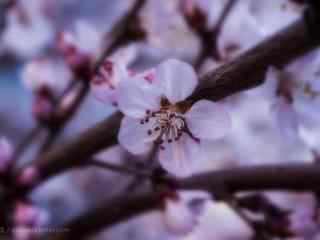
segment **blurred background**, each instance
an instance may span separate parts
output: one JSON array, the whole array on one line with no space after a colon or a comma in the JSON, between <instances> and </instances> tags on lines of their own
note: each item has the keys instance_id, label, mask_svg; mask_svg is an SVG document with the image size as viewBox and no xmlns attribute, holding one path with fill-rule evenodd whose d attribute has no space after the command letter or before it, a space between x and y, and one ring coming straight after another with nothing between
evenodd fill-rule
<instances>
[{"instance_id":1,"label":"blurred background","mask_svg":"<svg viewBox=\"0 0 320 240\"><path fill-rule=\"evenodd\" d=\"M79 49L85 49L94 60L102 53L101 43L111 41L112 26L133 6L134 0L2 0L0 4L1 9L0 50L0 136L5 136L13 146L17 146L21 141L37 124L37 84L31 79L27 69L28 64L35 62L66 60L64 55L58 52L61 34L68 40L67 33L76 33ZM229 0L147 0L133 26L135 34L143 32L142 37L123 45L113 53L114 59L121 59L132 71L139 71L154 66L166 58L175 57L195 65L200 75L233 59L240 54L301 17L304 7L299 1L279 0L237 0L224 22L218 36L212 36L212 45L215 45L215 53L210 52L199 60L200 53L206 50L205 45L196 30L199 23L209 29L214 29ZM303 138L294 138L289 142L284 140L269 109L271 104L266 100L262 89L258 88L229 97L224 101L233 118L233 130L226 138L220 141L207 143L209 147L208 161L199 166L198 172L233 166L271 163L275 164L284 163L313 162L313 150L319 146L317 136L308 128L302 129ZM38 207L44 210L43 221L46 226L57 226L91 207L104 202L116 195L131 188L133 178L93 167L77 169L53 178L32 194L32 202ZM213 204L207 214L206 219L214 225L204 224L205 235L197 232L192 235L178 237L166 230L160 212L154 212L138 217L91 238L94 239L227 239L250 239L251 232L228 207ZM117 108L101 103L90 92L55 144L60 145L67 140L110 115ZM289 211L301 205L300 210L315 203L315 198L310 194L269 193L265 194L275 203ZM104 161L126 164L131 156L118 145L98 155ZM47 132L41 132L19 161L20 166L32 160L46 136ZM67 74L55 65L50 72L50 87L59 89ZM311 212L309 208L300 215L299 221L309 220ZM316 232L317 225L301 227L301 232ZM147 184L142 182L134 191L138 191ZM196 4L196 13L187 9ZM45 67L41 67L32 74L40 73ZM314 131L319 126L311 126Z\"/></svg>"}]
</instances>

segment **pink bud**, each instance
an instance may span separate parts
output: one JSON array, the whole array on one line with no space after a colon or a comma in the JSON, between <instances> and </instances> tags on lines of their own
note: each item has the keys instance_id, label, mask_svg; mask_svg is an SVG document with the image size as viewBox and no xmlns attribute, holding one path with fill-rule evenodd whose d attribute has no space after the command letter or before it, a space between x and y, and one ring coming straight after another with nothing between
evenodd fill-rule
<instances>
[{"instance_id":1,"label":"pink bud","mask_svg":"<svg viewBox=\"0 0 320 240\"><path fill-rule=\"evenodd\" d=\"M30 228L29 228L22 226L18 226L18 227L14 229L13 235L13 239L16 240L32 240L33 238L33 234Z\"/></svg>"},{"instance_id":2,"label":"pink bud","mask_svg":"<svg viewBox=\"0 0 320 240\"><path fill-rule=\"evenodd\" d=\"M30 166L23 170L23 171L19 177L18 179L18 183L24 186L27 186L32 185L38 181L40 175L38 169L34 167Z\"/></svg>"},{"instance_id":3,"label":"pink bud","mask_svg":"<svg viewBox=\"0 0 320 240\"><path fill-rule=\"evenodd\" d=\"M37 214L37 210L29 204L28 204L24 202L17 202L14 212L14 221L16 225L28 225L32 224Z\"/></svg>"},{"instance_id":4,"label":"pink bud","mask_svg":"<svg viewBox=\"0 0 320 240\"><path fill-rule=\"evenodd\" d=\"M4 138L0 138L0 172L4 172L6 169L11 158L13 150L9 142Z\"/></svg>"}]
</instances>

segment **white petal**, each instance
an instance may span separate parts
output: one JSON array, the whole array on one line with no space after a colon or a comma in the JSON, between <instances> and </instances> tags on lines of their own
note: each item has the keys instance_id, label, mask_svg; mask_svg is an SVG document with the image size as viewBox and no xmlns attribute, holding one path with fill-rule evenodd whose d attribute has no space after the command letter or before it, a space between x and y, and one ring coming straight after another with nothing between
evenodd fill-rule
<instances>
[{"instance_id":1,"label":"white petal","mask_svg":"<svg viewBox=\"0 0 320 240\"><path fill-rule=\"evenodd\" d=\"M282 98L278 98L273 110L278 124L279 130L287 141L293 141L297 138L298 126L297 114L294 110L292 105L288 103Z\"/></svg>"},{"instance_id":2,"label":"white petal","mask_svg":"<svg viewBox=\"0 0 320 240\"><path fill-rule=\"evenodd\" d=\"M91 91L94 97L100 101L106 104L116 104L117 102L117 90L115 89L109 88L111 87L107 84L103 83L100 84L92 83L90 85Z\"/></svg>"},{"instance_id":3,"label":"white petal","mask_svg":"<svg viewBox=\"0 0 320 240\"><path fill-rule=\"evenodd\" d=\"M189 176L194 173L196 168L195 165L202 161L203 157L203 153L201 148L201 144L188 136L189 135L183 134L181 138L177 141L170 143L164 143L165 150L159 150L159 161L161 166L170 173L176 176L181 177L185 177Z\"/></svg>"},{"instance_id":4,"label":"white petal","mask_svg":"<svg viewBox=\"0 0 320 240\"><path fill-rule=\"evenodd\" d=\"M146 110L155 110L159 109L160 104L161 94L157 88L152 84L148 82L142 78L129 78L124 81L120 82L118 88L118 105L120 110L126 115L136 118L141 118L146 115Z\"/></svg>"},{"instance_id":5,"label":"white petal","mask_svg":"<svg viewBox=\"0 0 320 240\"><path fill-rule=\"evenodd\" d=\"M221 104L205 100L202 100L195 103L192 107L186 114L186 118L188 127L192 134L196 137L200 139L217 139L222 137L226 135L227 131L231 128L231 120L229 115L225 109Z\"/></svg>"},{"instance_id":6,"label":"white petal","mask_svg":"<svg viewBox=\"0 0 320 240\"><path fill-rule=\"evenodd\" d=\"M13 151L12 147L8 141L4 138L0 138L0 172L5 171L8 164L11 158Z\"/></svg>"},{"instance_id":7,"label":"white petal","mask_svg":"<svg viewBox=\"0 0 320 240\"><path fill-rule=\"evenodd\" d=\"M120 60L118 61L114 61L108 58L109 59L105 59L103 63L99 69L99 72L95 75L90 83L91 89L94 96L99 100L107 104L117 104L118 93L117 88L120 82L128 78L129 76L125 63Z\"/></svg>"},{"instance_id":8,"label":"white petal","mask_svg":"<svg viewBox=\"0 0 320 240\"><path fill-rule=\"evenodd\" d=\"M79 48L88 53L95 53L101 46L103 36L102 32L87 22L82 20L78 20L75 24L75 31L74 33L76 37L76 41Z\"/></svg>"},{"instance_id":9,"label":"white petal","mask_svg":"<svg viewBox=\"0 0 320 240\"><path fill-rule=\"evenodd\" d=\"M163 93L168 99L172 103L176 103L184 100L191 95L195 88L197 84L197 76L192 66L187 63L175 59L171 59L162 63L158 66L156 70L155 83L157 85L162 89Z\"/></svg>"},{"instance_id":10,"label":"white petal","mask_svg":"<svg viewBox=\"0 0 320 240\"><path fill-rule=\"evenodd\" d=\"M311 128L319 125L320 117L320 111L319 107L320 101L320 97L310 98L304 95L300 95L296 94L294 100L293 107L298 117L299 123L303 124L306 127L311 127Z\"/></svg>"},{"instance_id":11,"label":"white petal","mask_svg":"<svg viewBox=\"0 0 320 240\"><path fill-rule=\"evenodd\" d=\"M192 236L192 239L197 239L220 240L243 240L252 239L253 235L253 231L247 223L242 220L240 216L232 210L229 206L224 203L210 201L207 203L206 210L202 218L198 228ZM218 221L219 219L219 224L212 224L217 221Z\"/></svg>"},{"instance_id":12,"label":"white petal","mask_svg":"<svg viewBox=\"0 0 320 240\"><path fill-rule=\"evenodd\" d=\"M263 85L262 86L263 90L262 91L262 97L267 98L265 99L269 100L273 101L276 96L276 92L278 85L279 74L279 70L272 66L270 66L267 71L265 77L265 81Z\"/></svg>"},{"instance_id":13,"label":"white petal","mask_svg":"<svg viewBox=\"0 0 320 240\"><path fill-rule=\"evenodd\" d=\"M203 214L204 213L207 201L210 199L210 195L204 192L198 191L187 191L179 193L179 199L167 199L166 204L166 208L163 217L165 225L168 227L169 231L179 235L185 235L193 231Z\"/></svg>"},{"instance_id":14,"label":"white petal","mask_svg":"<svg viewBox=\"0 0 320 240\"><path fill-rule=\"evenodd\" d=\"M151 149L152 143L153 145L152 141L156 139L154 135L150 136L148 134L148 128L151 126L148 124L143 124L145 125L140 124L139 120L128 117L125 116L122 121L118 137L118 142L119 140L120 145L133 154L142 154L147 152Z\"/></svg>"}]
</instances>

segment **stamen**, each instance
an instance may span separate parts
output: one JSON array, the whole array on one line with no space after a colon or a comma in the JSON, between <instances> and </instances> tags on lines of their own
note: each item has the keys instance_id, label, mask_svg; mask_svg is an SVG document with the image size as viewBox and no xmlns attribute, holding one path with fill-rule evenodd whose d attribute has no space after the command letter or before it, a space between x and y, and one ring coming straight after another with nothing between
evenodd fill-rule
<instances>
[{"instance_id":1,"label":"stamen","mask_svg":"<svg viewBox=\"0 0 320 240\"><path fill-rule=\"evenodd\" d=\"M148 135L156 134L154 143L161 146L159 146L162 151L166 148L162 144L165 142L171 143L174 141L178 141L182 135L182 133L186 131L186 123L184 118L182 114L176 112L168 106L164 106L159 110L153 112L149 110L146 110L146 117L140 122L147 123L152 119L153 126L147 131Z\"/></svg>"}]
</instances>

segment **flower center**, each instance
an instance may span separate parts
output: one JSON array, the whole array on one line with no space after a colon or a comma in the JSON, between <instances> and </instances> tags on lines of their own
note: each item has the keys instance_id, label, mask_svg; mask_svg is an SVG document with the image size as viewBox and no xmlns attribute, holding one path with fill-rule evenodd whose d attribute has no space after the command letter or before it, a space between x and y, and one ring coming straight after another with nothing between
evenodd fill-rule
<instances>
[{"instance_id":1,"label":"flower center","mask_svg":"<svg viewBox=\"0 0 320 240\"><path fill-rule=\"evenodd\" d=\"M141 124L145 124L149 123L150 127L147 131L148 136L154 136L156 144L160 144L160 149L164 149L163 143L166 142L171 143L174 141L178 141L184 132L186 132L187 127L186 126L186 122L184 117L181 113L177 112L173 106L169 107L162 107L159 111L154 111L146 110L146 117L140 121Z\"/></svg>"}]
</instances>

